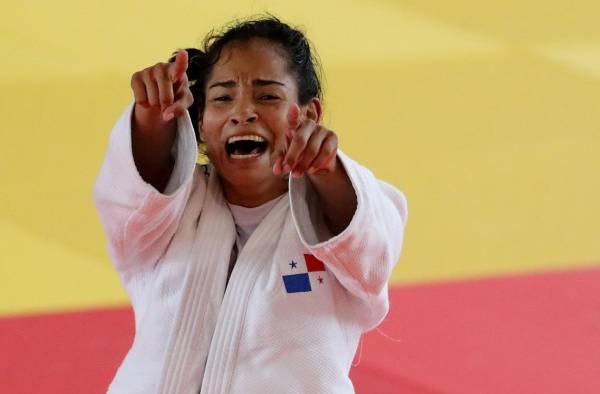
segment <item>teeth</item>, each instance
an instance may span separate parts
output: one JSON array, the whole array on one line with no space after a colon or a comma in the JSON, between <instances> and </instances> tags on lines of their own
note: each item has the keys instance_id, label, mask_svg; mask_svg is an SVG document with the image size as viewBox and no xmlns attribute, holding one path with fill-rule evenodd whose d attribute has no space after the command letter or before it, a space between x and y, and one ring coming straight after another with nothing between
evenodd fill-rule
<instances>
[{"instance_id":1,"label":"teeth","mask_svg":"<svg viewBox=\"0 0 600 394\"><path fill-rule=\"evenodd\" d=\"M251 158L260 156L260 153L253 153L249 154L231 154L230 157L234 159L240 159Z\"/></svg>"},{"instance_id":2,"label":"teeth","mask_svg":"<svg viewBox=\"0 0 600 394\"><path fill-rule=\"evenodd\" d=\"M264 138L261 137L257 135L246 135L242 136L236 136L230 137L227 141L228 144L233 143L237 141L248 141L265 142Z\"/></svg>"}]
</instances>

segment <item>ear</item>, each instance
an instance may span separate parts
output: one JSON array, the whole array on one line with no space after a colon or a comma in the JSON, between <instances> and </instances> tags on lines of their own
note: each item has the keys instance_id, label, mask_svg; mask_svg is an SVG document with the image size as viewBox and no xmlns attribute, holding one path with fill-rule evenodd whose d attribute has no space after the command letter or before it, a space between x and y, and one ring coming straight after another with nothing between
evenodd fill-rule
<instances>
[{"instance_id":1,"label":"ear","mask_svg":"<svg viewBox=\"0 0 600 394\"><path fill-rule=\"evenodd\" d=\"M319 123L321 118L322 113L322 109L320 101L318 98L312 98L309 103L306 104L303 109L303 113L306 118L312 120L316 123Z\"/></svg>"},{"instance_id":2,"label":"ear","mask_svg":"<svg viewBox=\"0 0 600 394\"><path fill-rule=\"evenodd\" d=\"M203 137L202 121L201 117L198 121L197 126L198 130L199 142L201 143L205 143L205 141Z\"/></svg>"}]
</instances>

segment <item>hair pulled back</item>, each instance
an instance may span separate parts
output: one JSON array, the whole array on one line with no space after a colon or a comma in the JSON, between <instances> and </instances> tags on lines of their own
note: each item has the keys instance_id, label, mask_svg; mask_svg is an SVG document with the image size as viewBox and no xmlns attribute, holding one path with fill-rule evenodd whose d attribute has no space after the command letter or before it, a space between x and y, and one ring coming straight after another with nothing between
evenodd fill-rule
<instances>
[{"instance_id":1,"label":"hair pulled back","mask_svg":"<svg viewBox=\"0 0 600 394\"><path fill-rule=\"evenodd\" d=\"M322 93L319 75L321 70L316 56L303 32L284 23L271 15L246 20L234 21L217 31L213 30L206 36L200 49L196 48L185 48L189 56L188 67L186 72L190 85L190 89L194 98L194 104L188 109L193 125L197 141L200 141L198 127L198 123L204 110L206 84L213 67L218 61L225 46L233 42L246 42L254 38L262 38L279 45L282 54L287 62L288 70L293 76L297 84L299 105L304 105L314 98L321 98ZM176 52L168 61L174 62Z\"/></svg>"}]
</instances>

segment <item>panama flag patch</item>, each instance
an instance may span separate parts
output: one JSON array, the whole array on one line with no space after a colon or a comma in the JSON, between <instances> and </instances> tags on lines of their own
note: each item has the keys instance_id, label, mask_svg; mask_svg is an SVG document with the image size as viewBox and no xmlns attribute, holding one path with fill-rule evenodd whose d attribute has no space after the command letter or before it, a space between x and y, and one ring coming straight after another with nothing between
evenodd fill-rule
<instances>
[{"instance_id":1,"label":"panama flag patch","mask_svg":"<svg viewBox=\"0 0 600 394\"><path fill-rule=\"evenodd\" d=\"M301 272L282 276L285 287L287 293L306 292L312 291L311 280L309 273L316 272L314 273L325 272L325 267L324 263L311 254L303 254L304 258L306 270L293 260L289 264L289 269L292 273L296 270ZM317 275L316 279L313 275L313 280L317 282L313 285L323 284L324 280L322 275Z\"/></svg>"}]
</instances>

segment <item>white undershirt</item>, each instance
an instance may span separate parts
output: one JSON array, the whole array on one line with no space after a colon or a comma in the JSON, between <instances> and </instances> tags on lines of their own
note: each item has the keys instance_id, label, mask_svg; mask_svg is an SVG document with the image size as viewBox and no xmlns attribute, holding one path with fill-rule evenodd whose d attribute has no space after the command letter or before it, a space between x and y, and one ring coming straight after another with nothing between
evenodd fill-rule
<instances>
[{"instance_id":1,"label":"white undershirt","mask_svg":"<svg viewBox=\"0 0 600 394\"><path fill-rule=\"evenodd\" d=\"M280 199L286 194L284 194L259 206L250 208L228 203L231 212L236 226L237 234L236 244L239 253L254 231Z\"/></svg>"}]
</instances>

